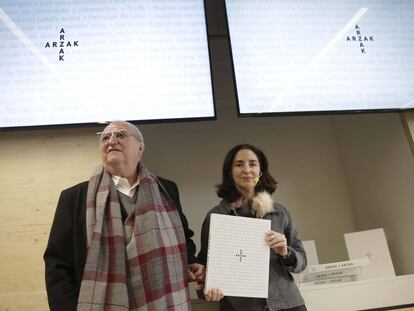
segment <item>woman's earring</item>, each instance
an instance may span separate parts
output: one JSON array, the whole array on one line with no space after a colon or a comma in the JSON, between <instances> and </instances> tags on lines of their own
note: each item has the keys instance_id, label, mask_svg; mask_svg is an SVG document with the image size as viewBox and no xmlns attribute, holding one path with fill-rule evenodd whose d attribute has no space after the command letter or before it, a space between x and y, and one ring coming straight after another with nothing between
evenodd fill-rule
<instances>
[{"instance_id":1,"label":"woman's earring","mask_svg":"<svg viewBox=\"0 0 414 311\"><path fill-rule=\"evenodd\" d=\"M260 177L263 175L261 171L259 175L259 176L254 177L254 183L256 184L260 181Z\"/></svg>"}]
</instances>

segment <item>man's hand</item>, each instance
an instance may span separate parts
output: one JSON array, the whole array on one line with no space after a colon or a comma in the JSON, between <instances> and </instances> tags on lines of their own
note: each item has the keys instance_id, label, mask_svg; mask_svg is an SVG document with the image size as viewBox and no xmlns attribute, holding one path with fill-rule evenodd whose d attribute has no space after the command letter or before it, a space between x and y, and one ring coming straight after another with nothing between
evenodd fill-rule
<instances>
[{"instance_id":1,"label":"man's hand","mask_svg":"<svg viewBox=\"0 0 414 311\"><path fill-rule=\"evenodd\" d=\"M188 273L189 281L204 282L205 276L205 266L201 264L195 263L188 265Z\"/></svg>"}]
</instances>

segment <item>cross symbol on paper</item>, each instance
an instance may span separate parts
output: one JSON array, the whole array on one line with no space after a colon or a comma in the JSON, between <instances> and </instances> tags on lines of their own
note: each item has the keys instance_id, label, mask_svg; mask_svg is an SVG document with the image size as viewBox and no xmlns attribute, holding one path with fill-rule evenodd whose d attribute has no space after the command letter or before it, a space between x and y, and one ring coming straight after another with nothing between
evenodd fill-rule
<instances>
[{"instance_id":1,"label":"cross symbol on paper","mask_svg":"<svg viewBox=\"0 0 414 311\"><path fill-rule=\"evenodd\" d=\"M240 260L240 262L242 262L242 258L246 258L246 257L245 253L244 255L242 250L241 248L239 254L236 254L237 258L238 256Z\"/></svg>"},{"instance_id":2,"label":"cross symbol on paper","mask_svg":"<svg viewBox=\"0 0 414 311\"><path fill-rule=\"evenodd\" d=\"M366 255L366 258L367 256L370 260L373 256L373 254L372 254L368 251Z\"/></svg>"}]
</instances>

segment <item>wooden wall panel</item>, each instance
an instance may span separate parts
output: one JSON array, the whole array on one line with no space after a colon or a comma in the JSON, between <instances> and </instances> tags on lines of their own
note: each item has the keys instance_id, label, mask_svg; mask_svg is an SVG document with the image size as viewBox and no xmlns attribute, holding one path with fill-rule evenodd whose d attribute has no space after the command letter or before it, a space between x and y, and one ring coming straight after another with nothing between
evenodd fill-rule
<instances>
[{"instance_id":1,"label":"wooden wall panel","mask_svg":"<svg viewBox=\"0 0 414 311\"><path fill-rule=\"evenodd\" d=\"M47 297L45 291L39 291L35 292L20 292L13 294L0 294L0 310L5 311L43 311L48 310Z\"/></svg>"},{"instance_id":2,"label":"wooden wall panel","mask_svg":"<svg viewBox=\"0 0 414 311\"><path fill-rule=\"evenodd\" d=\"M72 185L88 178L94 168L99 162L98 144L95 135L96 130L92 128L60 129L53 130L4 132L0 133L0 141L3 146L0 155L1 170L0 179L0 221L2 225L0 229L0 311L24 310L39 311L48 309L45 290L43 254L46 246L59 195L62 190Z\"/></svg>"},{"instance_id":3,"label":"wooden wall panel","mask_svg":"<svg viewBox=\"0 0 414 311\"><path fill-rule=\"evenodd\" d=\"M44 265L42 256L47 243L50 227L50 225L36 225L18 226L6 224L0 228L0 244L2 248L0 255L0 267L2 267L0 271L0 294L9 294L21 292L36 292L40 290L44 290Z\"/></svg>"}]
</instances>

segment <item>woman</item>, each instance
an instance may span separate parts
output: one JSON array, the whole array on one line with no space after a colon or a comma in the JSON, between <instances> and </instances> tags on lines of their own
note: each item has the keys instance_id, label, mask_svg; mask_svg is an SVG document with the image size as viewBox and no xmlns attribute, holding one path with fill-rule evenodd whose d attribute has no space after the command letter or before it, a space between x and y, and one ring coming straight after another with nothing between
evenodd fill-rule
<instances>
[{"instance_id":1,"label":"woman","mask_svg":"<svg viewBox=\"0 0 414 311\"><path fill-rule=\"evenodd\" d=\"M243 144L236 146L229 151L224 160L222 175L222 183L217 186L217 194L222 199L219 205L209 211L203 223L201 237L201 249L198 256L201 263L206 264L207 256L210 215L214 213L237 216L262 218L271 220L271 230L264 237L271 250L270 258L268 298L230 297L223 296L219 288L208 289L204 299L211 301L220 300L220 310L238 310L260 311L267 310L274 311L278 310L301 311L306 310L303 299L297 287L291 274L303 271L307 263L304 249L288 210L282 205L274 203L270 195L275 191L277 183L270 174L268 170L268 160L262 151L251 145ZM197 289L202 290L203 285L199 285Z\"/></svg>"}]
</instances>

